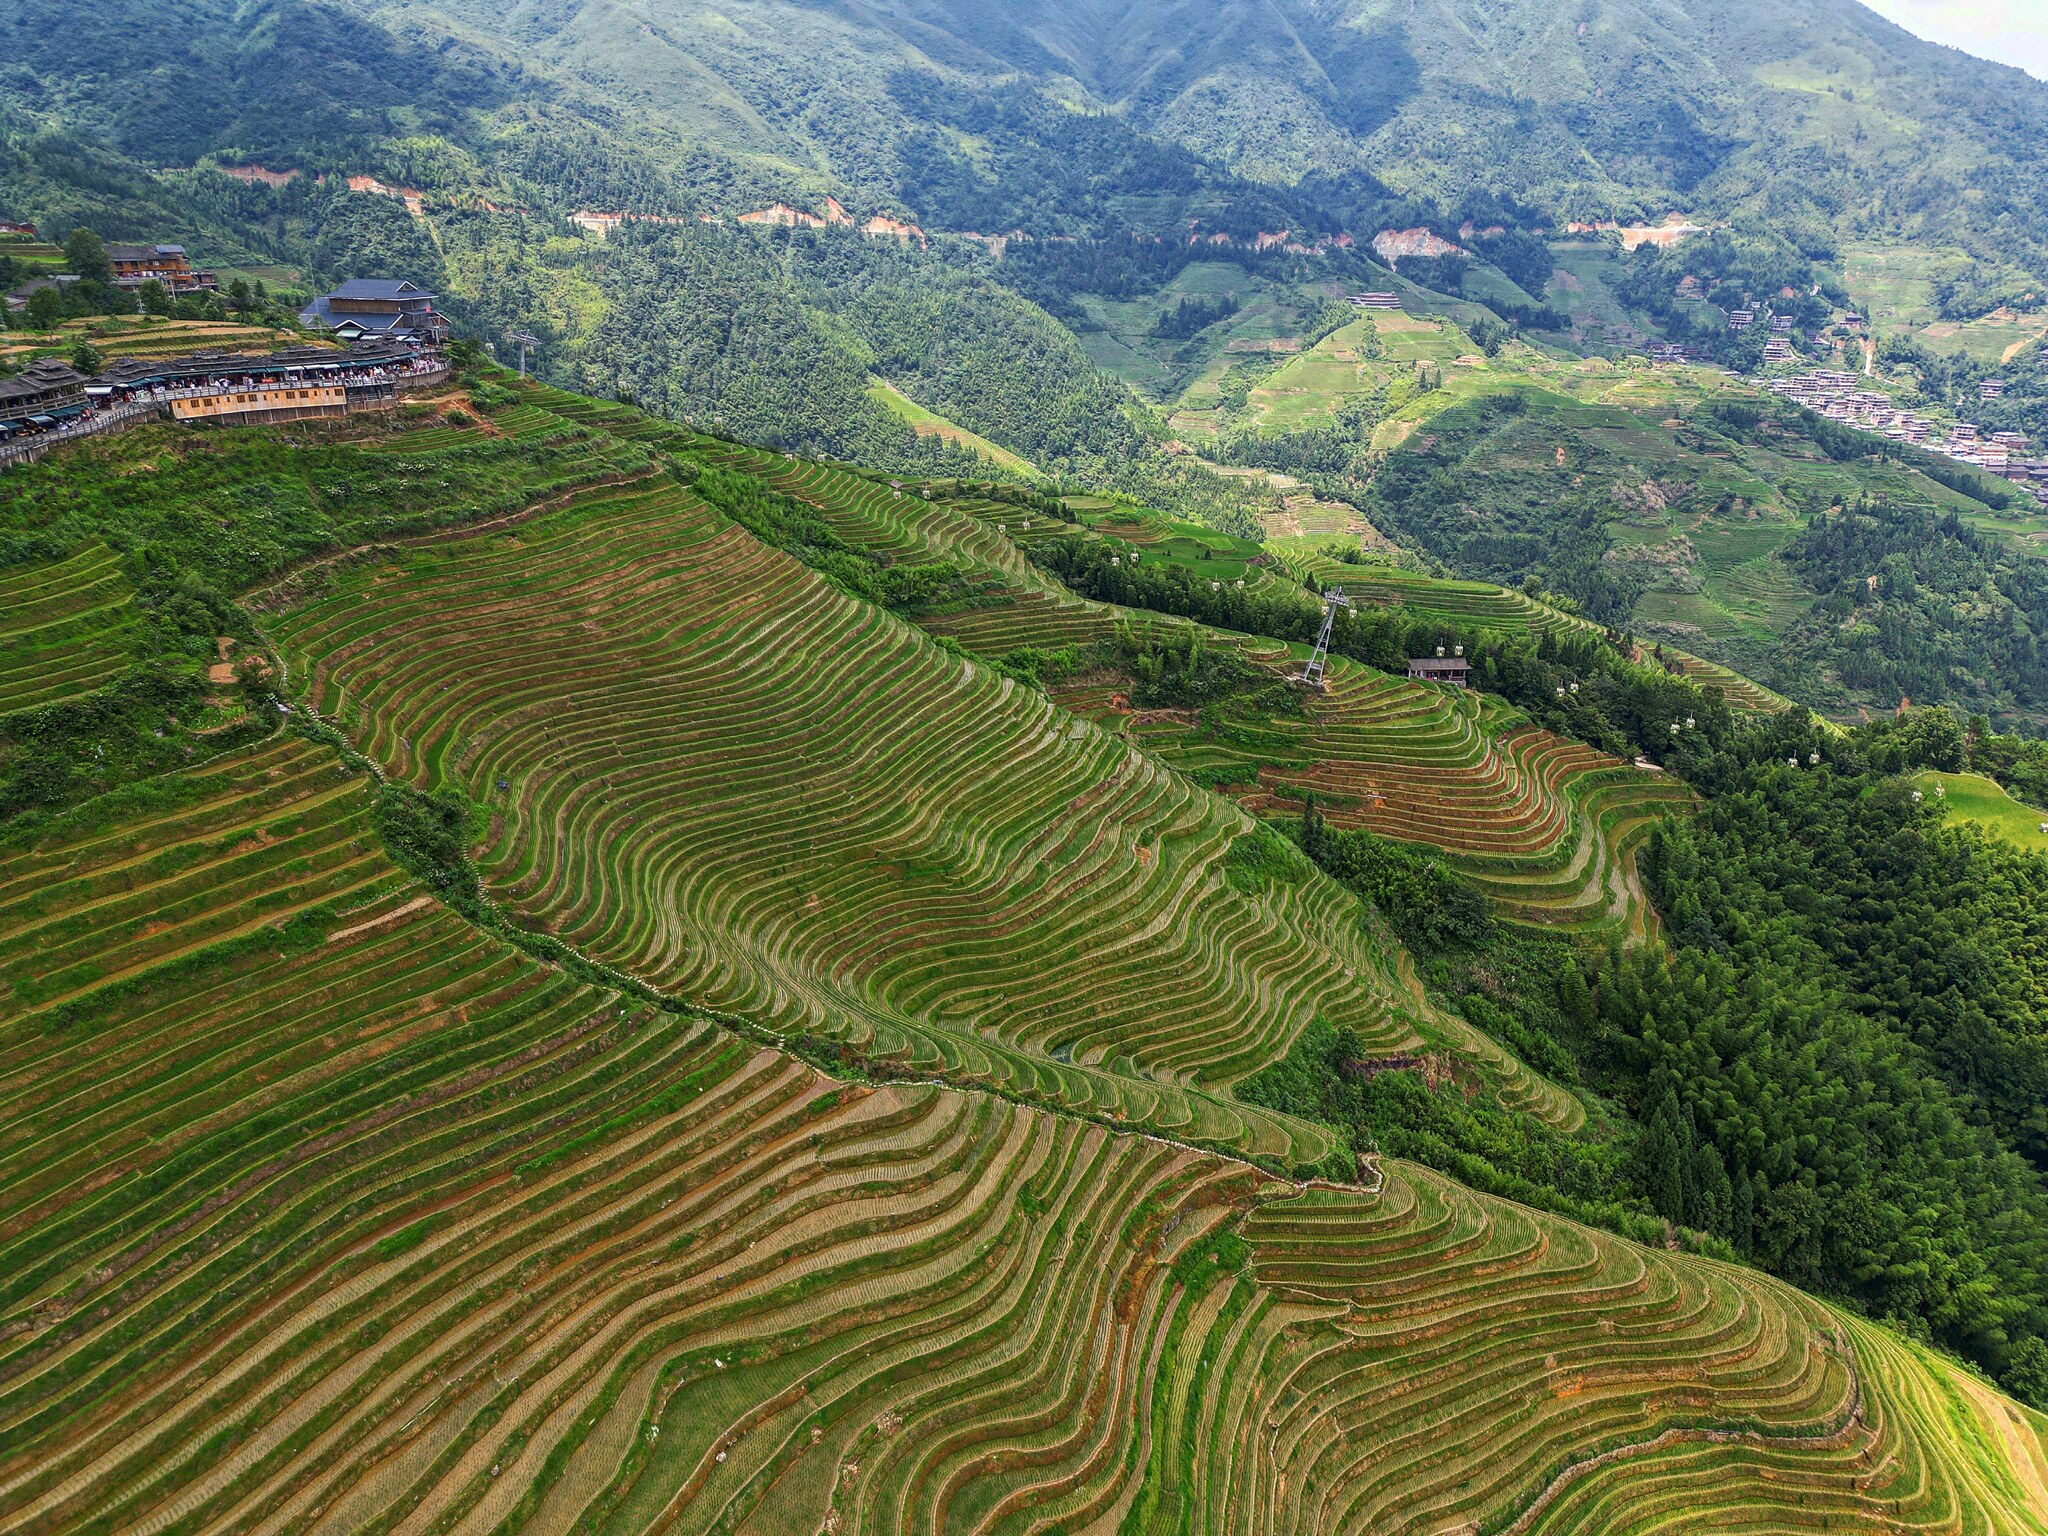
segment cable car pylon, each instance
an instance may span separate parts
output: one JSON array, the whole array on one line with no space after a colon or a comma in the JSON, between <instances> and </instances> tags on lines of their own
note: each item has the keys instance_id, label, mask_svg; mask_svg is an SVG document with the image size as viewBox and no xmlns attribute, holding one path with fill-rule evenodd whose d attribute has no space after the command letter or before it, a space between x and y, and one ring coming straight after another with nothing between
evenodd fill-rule
<instances>
[{"instance_id":1,"label":"cable car pylon","mask_svg":"<svg viewBox=\"0 0 2048 1536\"><path fill-rule=\"evenodd\" d=\"M1329 588L1323 592L1324 615L1312 655L1302 673L1294 680L1300 685L1322 691L1326 689L1325 672L1329 645L1332 637L1336 612L1340 606L1348 609L1354 606L1348 595L1340 588Z\"/></svg>"}]
</instances>

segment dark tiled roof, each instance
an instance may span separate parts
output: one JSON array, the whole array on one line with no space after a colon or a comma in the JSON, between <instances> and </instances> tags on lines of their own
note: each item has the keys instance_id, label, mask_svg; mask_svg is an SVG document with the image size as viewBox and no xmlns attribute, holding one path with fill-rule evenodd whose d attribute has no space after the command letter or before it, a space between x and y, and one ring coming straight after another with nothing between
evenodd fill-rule
<instances>
[{"instance_id":1,"label":"dark tiled roof","mask_svg":"<svg viewBox=\"0 0 2048 1536\"><path fill-rule=\"evenodd\" d=\"M146 262L168 257L181 257L186 254L183 245L165 244L111 244L106 247L108 259L112 261L137 262Z\"/></svg>"},{"instance_id":2,"label":"dark tiled roof","mask_svg":"<svg viewBox=\"0 0 2048 1536\"><path fill-rule=\"evenodd\" d=\"M0 407L8 402L28 399L45 394L53 390L83 389L86 377L57 359L45 359L31 364L19 375L10 379L0 379Z\"/></svg>"},{"instance_id":3,"label":"dark tiled roof","mask_svg":"<svg viewBox=\"0 0 2048 1536\"><path fill-rule=\"evenodd\" d=\"M412 298L431 299L436 296L424 291L408 280L364 279L350 279L327 296L349 299L383 299Z\"/></svg>"},{"instance_id":4,"label":"dark tiled roof","mask_svg":"<svg viewBox=\"0 0 2048 1536\"><path fill-rule=\"evenodd\" d=\"M269 373L290 369L327 369L401 361L414 356L413 348L388 338L362 341L344 350L327 347L297 346L266 354L249 354L203 351L165 359L120 359L108 365L99 381L116 389L224 375Z\"/></svg>"},{"instance_id":5,"label":"dark tiled roof","mask_svg":"<svg viewBox=\"0 0 2048 1536\"><path fill-rule=\"evenodd\" d=\"M47 288L60 291L65 287L80 280L73 274L56 274L49 276L41 276L31 279L9 293L6 297L24 301L38 289Z\"/></svg>"}]
</instances>

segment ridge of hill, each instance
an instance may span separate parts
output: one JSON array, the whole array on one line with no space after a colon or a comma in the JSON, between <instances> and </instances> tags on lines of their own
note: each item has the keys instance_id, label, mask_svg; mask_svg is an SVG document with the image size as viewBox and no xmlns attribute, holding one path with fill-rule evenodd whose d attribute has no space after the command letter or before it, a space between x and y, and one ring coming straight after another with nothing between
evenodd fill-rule
<instances>
[{"instance_id":1,"label":"ridge of hill","mask_svg":"<svg viewBox=\"0 0 2048 1536\"><path fill-rule=\"evenodd\" d=\"M1240 0L1196 14L1174 0L1104 6L1061 0L1008 4L893 0L852 13L767 0L647 9L588 1L505 10L476 0L391 0L379 5L247 4L218 34L177 46L192 20L131 4L75 23L62 50L34 0L9 34L7 88L35 110L135 145L153 138L170 165L229 149L266 164L382 132L417 143L409 162L370 168L402 182L504 155L535 170L551 146L576 143L586 164L570 175L582 206L647 211L646 193L748 187L810 205L826 193L933 227L1000 233L1064 205L1061 167L1033 162L1047 102L1116 112L1094 130L1111 152L1142 163L1150 191L1227 190L1204 165L1230 166L1241 191L1299 183L1308 198L1264 197L1283 230L1318 200L1338 214L1381 215L1357 237L1414 224L1413 209L1498 224L1502 201L1564 220L1658 223L1673 211L1751 219L1805 244L1884 235L1962 246L1990 265L2042 268L2048 192L2028 139L2048 128L2048 84L1918 39L1851 0L1724 6L1710 16L1616 0L1562 12L1532 3ZM101 92L103 78L133 83L118 99ZM351 89L314 88L341 67ZM174 40L171 52L136 45L137 37Z\"/></svg>"},{"instance_id":2,"label":"ridge of hill","mask_svg":"<svg viewBox=\"0 0 2048 1536\"><path fill-rule=\"evenodd\" d=\"M938 1072L1291 1163L1318 1161L1328 1144L1313 1128L1272 1124L1215 1096L1280 1055L1313 1015L1342 1020L1390 1054L1415 1049L1439 1026L1402 1016L1373 982L1389 965L1344 924L1348 903L1335 887L1284 861L1264 890L1248 891L1228 876L1250 827L1136 754L1010 683L939 653L914 629L853 601L725 520L681 485L662 481L590 498L520 526L515 553L487 539L336 577L329 592L268 626L313 709L363 731L363 748L402 783L458 789L492 818L479 866L487 889L512 913L665 990L794 1036L816 1034L913 1073ZM1495 1051L1515 1098L1570 1120L1576 1107Z\"/></svg>"},{"instance_id":3,"label":"ridge of hill","mask_svg":"<svg viewBox=\"0 0 2048 1536\"><path fill-rule=\"evenodd\" d=\"M624 410L529 387L493 410L227 434L161 426L83 445L21 476L31 487L151 463L167 488L200 469L272 506L296 457L322 486L354 452L451 490L571 446L633 476L458 503L468 527L361 526L254 567L259 607L302 727L261 706L263 732L167 774L140 773L0 831L0 1521L23 1531L252 1525L301 1529L1013 1531L1059 1522L1134 1530L1643 1532L1697 1519L1757 1530L1839 1523L2023 1533L2045 1528L2048 1423L1941 1358L1748 1269L1599 1233L1385 1157L1315 1183L1175 1142L1209 1041L1144 1030L1145 1010L1202 1010L1209 987L1255 971L1274 1001L1290 983L1268 956L1289 924L1367 962L1359 995L1397 991L1358 935L1335 935L1329 881L1280 857L1258 891L1184 893L1214 841L1245 842L1245 818L753 538L716 506L761 519L725 446ZM1102 867L1135 893L1095 892L1097 918L1174 880L1171 914L1080 958L1019 929L1018 964L1070 984L1097 965L1092 1017L1010 1031L963 1015L957 932L900 952L892 936L978 904L1014 850L1030 850L1053 885ZM1127 1130L944 1083L887 1081L889 1063L831 1047L922 1002L957 1048L1074 1081L1028 1047L1065 1034L1117 1042ZM834 498L834 526L913 572L959 550L1024 586L1034 573L996 528L871 480L867 499ZM1175 990L1119 993L1147 944L1192 945ZM728 1027L667 996L695 965L735 1015ZM754 1019L802 1024L816 1066L765 1045ZM1110 835L1056 842L1070 788ZM960 778L992 731L1019 745L1000 774ZM306 704L349 721L370 755L342 749ZM778 768L775 705L806 752ZM833 472L765 456L813 488Z\"/></svg>"},{"instance_id":4,"label":"ridge of hill","mask_svg":"<svg viewBox=\"0 0 2048 1536\"><path fill-rule=\"evenodd\" d=\"M1568 219L1660 222L1673 211L1751 216L1803 241L1882 231L1961 241L1983 260L2042 268L2048 195L2032 145L2048 130L2048 86L2021 72L1922 41L1852 0L1800 0L1788 6L1723 5L1708 13L1613 0L1572 8L1465 0L1347 0L1328 6L1289 0L1236 0L1217 10L1158 0L1105 7L1066 0L889 1L905 44L940 35L1043 79L1066 79L1155 132L1253 176L1284 182L1382 178L1394 190L1450 200L1495 193ZM1987 217L1971 211L1974 193L1995 189L2002 212Z\"/></svg>"},{"instance_id":5,"label":"ridge of hill","mask_svg":"<svg viewBox=\"0 0 2048 1536\"><path fill-rule=\"evenodd\" d=\"M1195 643L1238 652L1248 669L1231 684L1235 699L1211 697L1146 708L1120 637L1137 627L1152 644L1185 644L1193 631L1141 610L1082 600L1006 549L989 558L971 527L937 521L926 503L991 523L1025 551L1074 527L1026 504L973 494L968 488L924 485L909 506L857 474L814 465L790 466L764 454L721 450L719 458L818 509L847 535L922 518L925 531L913 558L986 558L1001 587L911 608L913 621L1003 668L1049 653L1074 656L1045 687L1053 702L1138 744L1149 754L1260 813L1298 814L1312 792L1335 827L1359 826L1445 851L1510 917L1555 927L1641 936L1655 920L1632 875L1634 850L1661 813L1684 805L1682 789L1536 727L1517 711L1386 677L1339 656L1331 659L1329 692L1305 698L1283 682L1306 660L1306 650L1202 627ZM1195 537L1117 521L1118 549L1168 552ZM1475 611L1460 602L1467 588L1413 578L1410 591L1447 593L1461 633L1475 628ZM1546 611L1517 595L1499 594L1515 617ZM1264 571L1196 557L1196 566L1233 579L1236 570ZM1479 623L1491 630L1525 630L1481 608Z\"/></svg>"},{"instance_id":6,"label":"ridge of hill","mask_svg":"<svg viewBox=\"0 0 2048 1536\"><path fill-rule=\"evenodd\" d=\"M224 272L285 290L354 274L406 274L440 291L457 324L479 336L531 328L549 379L725 433L917 477L1039 472L1239 533L1288 526L1287 479L1464 575L1540 582L1604 624L1631 626L1847 719L1922 698L2037 729L2039 518L1973 474L1816 439L1775 415L1743 428L1746 393L1711 372L1613 366L1663 333L1747 368L1763 343L1722 320L1736 304L1790 293L1802 339L1867 303L1887 387L1924 405L1976 387L2016 347L1988 424L2042 435L2039 337L2024 310L2039 262L2039 168L2012 148L2040 124L2041 87L1914 42L1845 0L1805 0L1785 17L1743 5L1711 25L1613 0L1569 18L1518 6L1244 3L1190 24L1171 5L887 6L848 12L753 0L735 12L613 4L501 8L457 0L260 0L227 17L132 0L78 18L37 0L0 19L0 211L124 237L184 237ZM1545 242L1575 215L1659 218L1673 200L1728 228L1625 260L1604 235ZM1394 275L1367 253L1378 223L1462 240L1467 257L1401 257ZM830 229L739 226L746 211L832 198L852 210ZM1362 323L1331 300L1364 288L1392 291L1412 312ZM1313 175L1259 163L1268 130L1312 147ZM862 236L869 216L919 220L930 246ZM1916 567L1897 595L1853 588L1892 555ZM1424 167L1434 202L1364 174ZM277 186L219 174L255 163L300 172ZM1536 159L1478 176L1466 162L1508 148ZM1446 474L1462 505L1399 494ZM1204 125L1232 139L1191 149L1172 135ZM1516 124L1495 134L1441 131L1505 114ZM349 184L422 189L412 204ZM1806 533L1835 504L1843 526ZM1981 618L1966 594L1999 594Z\"/></svg>"}]
</instances>

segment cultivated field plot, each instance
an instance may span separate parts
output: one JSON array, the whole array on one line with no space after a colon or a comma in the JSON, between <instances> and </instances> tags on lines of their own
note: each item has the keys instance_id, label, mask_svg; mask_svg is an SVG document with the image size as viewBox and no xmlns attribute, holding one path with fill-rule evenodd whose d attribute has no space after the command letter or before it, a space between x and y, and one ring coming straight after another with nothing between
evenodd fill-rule
<instances>
[{"instance_id":1,"label":"cultivated field plot","mask_svg":"<svg viewBox=\"0 0 2048 1536\"><path fill-rule=\"evenodd\" d=\"M1402 608L1424 616L1440 616L1450 624L1496 630L1502 633L1558 633L1592 626L1523 594L1488 583L1440 580L1397 569L1353 566L1342 563L1311 541L1279 543L1275 553L1298 575L1307 574L1346 591L1355 601ZM1793 707L1790 701L1726 667L1666 645L1658 653L1695 682L1720 689L1729 707L1751 713L1777 713Z\"/></svg>"},{"instance_id":2,"label":"cultivated field plot","mask_svg":"<svg viewBox=\"0 0 2048 1536\"><path fill-rule=\"evenodd\" d=\"M1009 682L946 655L918 630L851 600L669 484L528 522L512 536L461 540L341 579L332 595L273 626L314 707L352 722L367 750L403 781L456 784L494 814L481 865L499 899L582 949L683 997L792 1033L822 1033L897 1062L1271 1156L1320 1156L1323 1136L1212 1096L1279 1055L1315 1014L1349 1022L1393 1051L1416 1034L1371 981L1380 959L1358 930L1348 896L1313 873L1254 899L1228 888L1222 860L1250 823L1138 753Z\"/></svg>"},{"instance_id":3,"label":"cultivated field plot","mask_svg":"<svg viewBox=\"0 0 2048 1536\"><path fill-rule=\"evenodd\" d=\"M1075 1536L1823 1531L2021 1533L2048 1530L2048 1423L1918 1350L1749 1271L1646 1248L1473 1192L1425 1169L1364 1161L1355 1184L1300 1182L1166 1135L1299 1160L1324 1153L1320 1135L1209 1092L1276 1053L1310 1011L1401 1045L1431 1022L1393 1010L1413 976L1359 938L1355 905L1306 869L1252 898L1220 874L1247 819L1150 760L765 549L658 473L564 498L558 484L497 526L344 563L276 621L294 679L403 781L458 785L488 814L481 862L501 909L666 985L805 1035L1086 1111L1061 1115L942 1083L837 1081L788 1054L471 925L393 861L401 797L328 746L294 733L0 832L0 1531L578 1536ZM892 496L862 511L831 491L847 528L950 551L971 533ZM650 441L664 434L595 404L575 419ZM1545 1087L1489 1057L1507 1091Z\"/></svg>"},{"instance_id":4,"label":"cultivated field plot","mask_svg":"<svg viewBox=\"0 0 2048 1536\"><path fill-rule=\"evenodd\" d=\"M1915 775L1912 782L1930 800L1938 799L1950 821L1970 824L1989 834L2003 838L2022 849L2048 855L2048 811L2017 800L1995 781L1978 774L1947 773L1929 770Z\"/></svg>"},{"instance_id":5,"label":"cultivated field plot","mask_svg":"<svg viewBox=\"0 0 2048 1536\"><path fill-rule=\"evenodd\" d=\"M1126 676L1090 674L1051 687L1051 697L1068 711L1125 736L1168 765L1197 776L1255 813L1298 816L1311 790L1330 823L1436 848L1485 891L1508 920L1637 939L1647 936L1656 920L1635 873L1635 854L1660 818L1689 810L1692 799L1680 785L1487 708L1479 697L1405 682L1340 657L1331 659L1327 693L1303 698L1303 712L1213 727L1186 711L1133 709ZM1084 647L1109 640L1119 620L1177 622L1100 605L1027 597L1006 606L973 609L929 624L984 655L1003 656L1023 646ZM1279 678L1300 667L1300 657L1275 643L1205 630L1205 643L1235 647Z\"/></svg>"},{"instance_id":6,"label":"cultivated field plot","mask_svg":"<svg viewBox=\"0 0 2048 1536\"><path fill-rule=\"evenodd\" d=\"M1659 819L1691 808L1683 786L1532 726L1496 718L1472 695L1408 684L1339 658L1330 667L1328 693L1311 701L1306 722L1272 721L1275 733L1292 737L1299 764L1261 762L1256 751L1246 754L1250 780L1227 788L1251 810L1296 813L1312 790L1330 822L1437 848L1492 897L1504 916L1517 921L1643 936L1654 920L1633 868L1635 851ZM1229 767L1228 750L1209 749L1207 767Z\"/></svg>"},{"instance_id":7,"label":"cultivated field plot","mask_svg":"<svg viewBox=\"0 0 2048 1536\"><path fill-rule=\"evenodd\" d=\"M1293 1186L1235 1162L942 1087L836 1084L790 1058L565 978L463 925L370 852L340 886L305 835L358 824L370 789L323 748L286 741L80 811L0 864L0 940L17 949L55 925L83 950L150 948L136 966L99 978L89 1009L54 994L0 1027L0 1128L11 1171L0 1197L0 1526L13 1530L557 1533L1182 1531L1233 1532L1645 1531L1710 1517L1716 1529L2038 1530L2042 1422L1892 1340L1752 1274L1651 1251L1486 1198L1406 1165L1376 1170L1373 1190ZM135 927L210 874L221 912ZM270 877L237 884L222 859Z\"/></svg>"},{"instance_id":8,"label":"cultivated field plot","mask_svg":"<svg viewBox=\"0 0 2048 1536\"><path fill-rule=\"evenodd\" d=\"M838 536L890 563L941 562L1022 590L1049 591L1054 589L1013 542L971 515L907 489L826 465L705 437L689 444L693 456L709 464L742 473L779 492L814 507ZM1041 512L1036 521L1049 529L1055 521Z\"/></svg>"},{"instance_id":9,"label":"cultivated field plot","mask_svg":"<svg viewBox=\"0 0 2048 1536\"><path fill-rule=\"evenodd\" d=\"M1658 820L1691 804L1682 788L1602 754L1485 712L1478 697L1415 685L1335 657L1327 694L1304 700L1304 714L1211 730L1187 712L1133 710L1127 677L1092 674L1053 686L1052 698L1069 711L1131 739L1168 765L1197 775L1254 811L1296 815L1312 789L1331 822L1441 849L1513 920L1642 938L1655 919L1634 872L1634 854ZM1188 621L1075 599L1069 592L1022 590L1003 601L917 619L921 626L992 658L1028 647L1085 649L1111 640L1119 624L1172 629ZM1563 628L1574 620L1489 584L1440 582L1401 571L1343 565L1305 541L1289 548L1289 559L1311 555L1333 580L1361 579L1400 602L1415 594L1463 626ZM1004 530L1019 543L1060 536L1069 527L1007 505L966 499L946 502ZM1142 548L1224 579L1231 571L1207 549L1176 552L1169 524L1135 526ZM1206 642L1233 647L1280 678L1301 660L1279 642L1205 630Z\"/></svg>"},{"instance_id":10,"label":"cultivated field plot","mask_svg":"<svg viewBox=\"0 0 2048 1536\"><path fill-rule=\"evenodd\" d=\"M121 570L118 555L103 544L88 543L66 560L0 569L0 715L86 694L111 681L132 663L130 644L139 621L133 590Z\"/></svg>"}]
</instances>

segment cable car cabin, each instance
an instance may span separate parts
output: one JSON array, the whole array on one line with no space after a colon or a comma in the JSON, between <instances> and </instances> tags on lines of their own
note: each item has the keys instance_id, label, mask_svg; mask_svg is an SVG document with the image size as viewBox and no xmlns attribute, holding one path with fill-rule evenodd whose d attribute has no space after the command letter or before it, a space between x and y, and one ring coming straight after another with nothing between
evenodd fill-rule
<instances>
[{"instance_id":1,"label":"cable car cabin","mask_svg":"<svg viewBox=\"0 0 2048 1536\"><path fill-rule=\"evenodd\" d=\"M1439 683L1461 688L1469 688L1469 662L1463 658L1428 657L1424 658L1412 658L1407 662L1406 675L1411 680Z\"/></svg>"}]
</instances>

